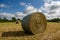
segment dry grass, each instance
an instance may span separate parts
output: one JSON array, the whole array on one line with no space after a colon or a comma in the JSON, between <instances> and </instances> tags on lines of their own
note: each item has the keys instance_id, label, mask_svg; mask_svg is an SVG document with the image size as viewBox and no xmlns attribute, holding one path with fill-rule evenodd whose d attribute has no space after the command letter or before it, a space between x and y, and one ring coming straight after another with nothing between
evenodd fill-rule
<instances>
[{"instance_id":1,"label":"dry grass","mask_svg":"<svg viewBox=\"0 0 60 40\"><path fill-rule=\"evenodd\" d=\"M13 22L14 23L7 22L5 23L0 23L0 40L60 40L60 35L59 37L60 33L60 23L58 23L48 22L46 31L42 34L31 35L24 33L24 32L21 26L21 22L20 24L17 24Z\"/></svg>"},{"instance_id":2,"label":"dry grass","mask_svg":"<svg viewBox=\"0 0 60 40\"><path fill-rule=\"evenodd\" d=\"M7 22L5 23L0 23L0 32L7 31L15 31L22 30L21 23L17 24L14 22L10 23L12 22Z\"/></svg>"}]
</instances>

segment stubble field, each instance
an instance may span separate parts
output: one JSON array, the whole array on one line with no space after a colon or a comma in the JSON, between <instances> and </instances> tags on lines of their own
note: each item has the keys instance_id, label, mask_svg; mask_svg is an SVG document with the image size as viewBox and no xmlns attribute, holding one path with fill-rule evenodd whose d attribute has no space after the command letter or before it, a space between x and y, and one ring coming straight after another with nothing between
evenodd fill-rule
<instances>
[{"instance_id":1,"label":"stubble field","mask_svg":"<svg viewBox=\"0 0 60 40\"><path fill-rule=\"evenodd\" d=\"M47 22L47 28L44 33L33 35L31 35L27 33L26 34L22 28L21 23L17 24L14 22L6 22L4 23L0 23L0 40L60 40L60 35L59 37L60 33L60 23L54 22Z\"/></svg>"}]
</instances>

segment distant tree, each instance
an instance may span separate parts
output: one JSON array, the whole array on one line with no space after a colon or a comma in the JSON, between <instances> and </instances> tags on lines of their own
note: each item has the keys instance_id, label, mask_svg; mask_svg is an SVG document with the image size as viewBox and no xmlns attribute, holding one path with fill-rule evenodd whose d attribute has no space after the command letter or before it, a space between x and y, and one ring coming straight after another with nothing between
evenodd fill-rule
<instances>
[{"instance_id":1,"label":"distant tree","mask_svg":"<svg viewBox=\"0 0 60 40\"><path fill-rule=\"evenodd\" d=\"M7 18L5 17L2 19L0 16L0 22L15 22L16 20L16 18L14 17L12 17L12 20L5 19Z\"/></svg>"},{"instance_id":2,"label":"distant tree","mask_svg":"<svg viewBox=\"0 0 60 40\"><path fill-rule=\"evenodd\" d=\"M53 18L55 19L47 20L49 22L56 22L60 21L60 18Z\"/></svg>"},{"instance_id":3,"label":"distant tree","mask_svg":"<svg viewBox=\"0 0 60 40\"><path fill-rule=\"evenodd\" d=\"M7 22L7 20L5 16L3 20L5 22Z\"/></svg>"},{"instance_id":4,"label":"distant tree","mask_svg":"<svg viewBox=\"0 0 60 40\"><path fill-rule=\"evenodd\" d=\"M12 17L12 22L15 22L16 20L16 18L14 17Z\"/></svg>"},{"instance_id":5,"label":"distant tree","mask_svg":"<svg viewBox=\"0 0 60 40\"><path fill-rule=\"evenodd\" d=\"M0 19L0 23L2 21L1 17Z\"/></svg>"}]
</instances>

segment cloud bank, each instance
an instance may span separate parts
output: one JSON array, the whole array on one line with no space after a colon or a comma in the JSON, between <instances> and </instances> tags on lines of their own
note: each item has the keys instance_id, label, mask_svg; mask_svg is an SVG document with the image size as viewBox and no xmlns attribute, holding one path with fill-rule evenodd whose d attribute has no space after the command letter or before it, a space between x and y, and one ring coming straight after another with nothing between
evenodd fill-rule
<instances>
[{"instance_id":1,"label":"cloud bank","mask_svg":"<svg viewBox=\"0 0 60 40\"><path fill-rule=\"evenodd\" d=\"M45 0L45 2L43 6L43 7L40 8L45 15L47 19L60 18L60 1L58 0Z\"/></svg>"},{"instance_id":2,"label":"cloud bank","mask_svg":"<svg viewBox=\"0 0 60 40\"><path fill-rule=\"evenodd\" d=\"M30 14L34 12L38 12L36 11L41 12L46 16L47 19L60 18L60 1L58 0L44 0L44 5L38 9L34 7L34 6L30 4L26 5L26 3L22 2L19 4L26 7L25 8L24 12L16 12L15 14L9 13L0 13L0 16L6 17L5 16L9 18L14 17L16 17L18 20L18 18L23 19L24 16L25 18L25 16ZM5 7L2 5L0 5L0 7Z\"/></svg>"},{"instance_id":3,"label":"cloud bank","mask_svg":"<svg viewBox=\"0 0 60 40\"><path fill-rule=\"evenodd\" d=\"M1 9L2 8L9 7L8 5L4 4L0 4Z\"/></svg>"},{"instance_id":4,"label":"cloud bank","mask_svg":"<svg viewBox=\"0 0 60 40\"><path fill-rule=\"evenodd\" d=\"M10 20L11 20L12 17L15 17L15 15L10 13L7 13L3 12L5 13L0 13L0 17L2 18L6 18L5 17Z\"/></svg>"}]
</instances>

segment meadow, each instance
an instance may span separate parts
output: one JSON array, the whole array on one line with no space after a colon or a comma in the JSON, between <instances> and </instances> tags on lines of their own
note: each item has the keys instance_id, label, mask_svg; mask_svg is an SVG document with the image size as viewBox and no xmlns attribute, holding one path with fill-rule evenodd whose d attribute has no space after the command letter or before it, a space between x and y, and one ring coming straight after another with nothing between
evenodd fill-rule
<instances>
[{"instance_id":1,"label":"meadow","mask_svg":"<svg viewBox=\"0 0 60 40\"><path fill-rule=\"evenodd\" d=\"M60 35L59 37L60 33L60 23L54 22L47 22L47 28L44 33L33 35L31 35L27 33L25 33L22 27L21 23L17 24L14 22L7 22L3 23L0 23L0 40L60 40Z\"/></svg>"}]
</instances>

